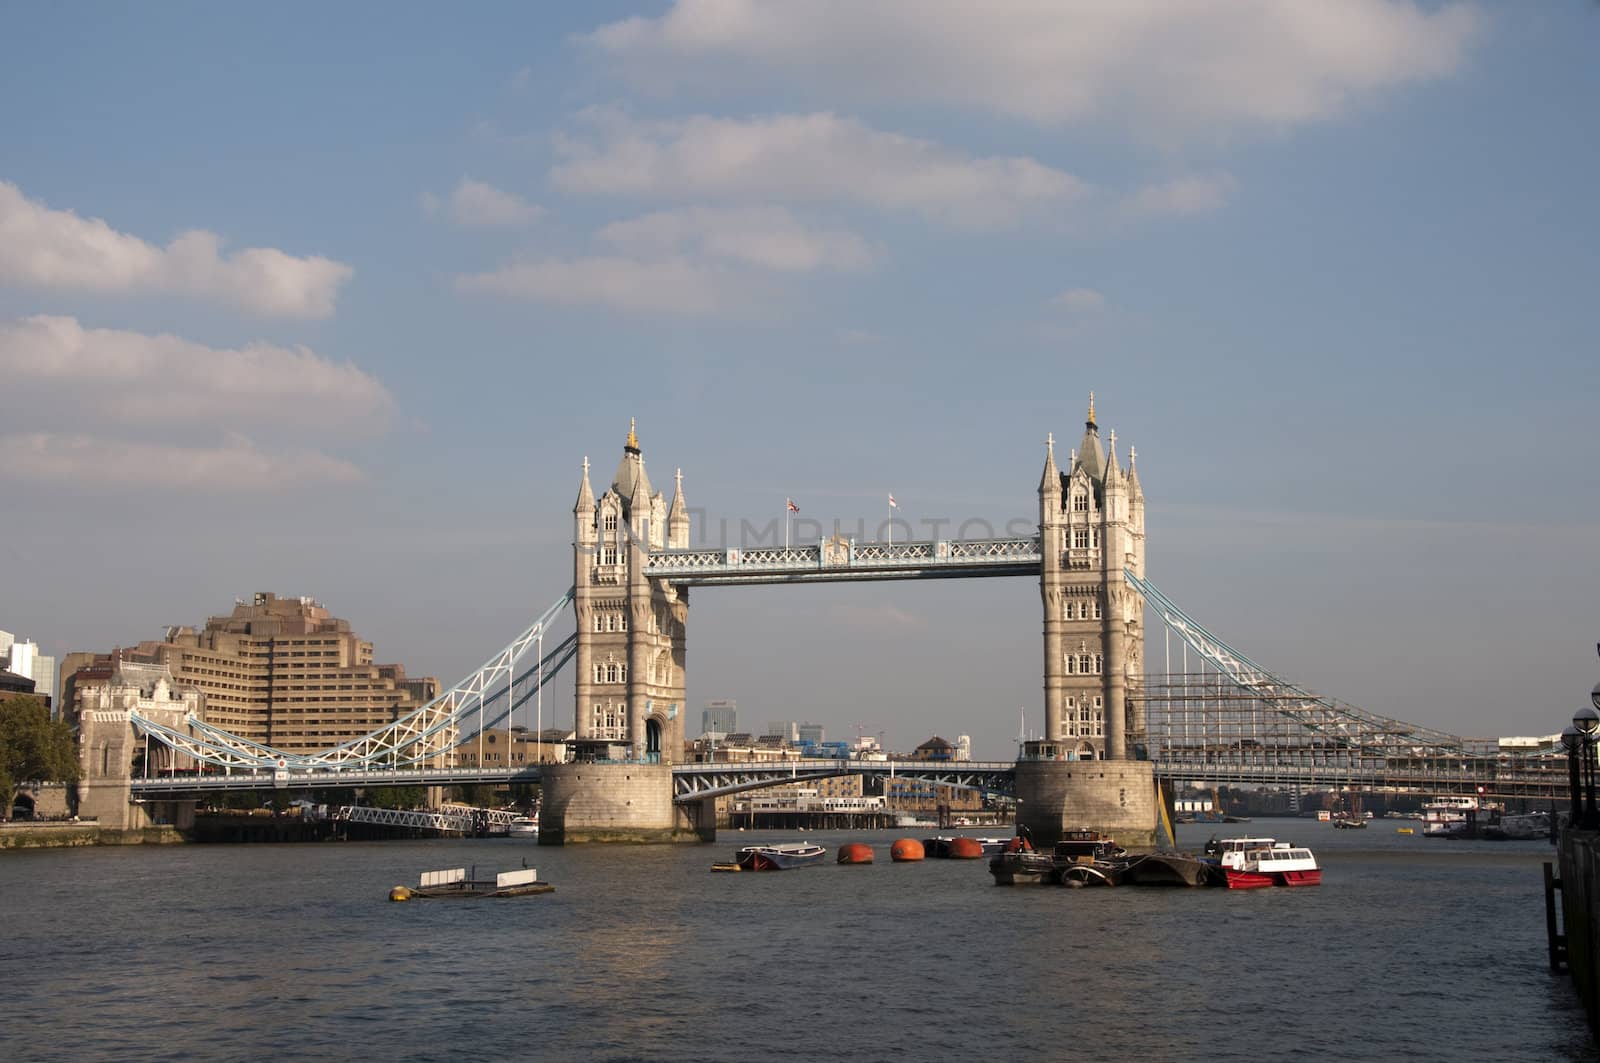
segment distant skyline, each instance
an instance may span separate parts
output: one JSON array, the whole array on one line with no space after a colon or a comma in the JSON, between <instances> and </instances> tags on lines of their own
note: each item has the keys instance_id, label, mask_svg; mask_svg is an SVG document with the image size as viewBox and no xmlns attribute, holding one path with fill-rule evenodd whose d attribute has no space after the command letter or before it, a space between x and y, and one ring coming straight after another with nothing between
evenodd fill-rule
<instances>
[{"instance_id":1,"label":"distant skyline","mask_svg":"<svg viewBox=\"0 0 1600 1063\"><path fill-rule=\"evenodd\" d=\"M781 535L790 498L805 529L877 529L893 511L913 528L1034 524L1046 433L1075 446L1092 389L1101 428L1137 450L1149 526L1149 578L1198 620L1266 667L1324 694L1397 718L1470 736L1556 733L1600 677L1600 484L1595 99L1600 98L1600 7L1354 0L1336 5L1267 2L760 4L710 1L650 4L315 7L12 5L0 20L0 360L0 624L54 656L131 644L220 612L256 591L313 596L410 673L455 682L497 651L571 582L571 511L585 454L603 486L634 418L651 477L667 490L676 469L711 539L744 523ZM834 737L883 731L892 748L968 732L981 760L1011 755L1021 716L1042 725L1039 592L1033 580L696 589L689 616L689 708L728 697L752 720L816 720ZM569 683L545 698L545 719L571 717Z\"/></svg>"}]
</instances>

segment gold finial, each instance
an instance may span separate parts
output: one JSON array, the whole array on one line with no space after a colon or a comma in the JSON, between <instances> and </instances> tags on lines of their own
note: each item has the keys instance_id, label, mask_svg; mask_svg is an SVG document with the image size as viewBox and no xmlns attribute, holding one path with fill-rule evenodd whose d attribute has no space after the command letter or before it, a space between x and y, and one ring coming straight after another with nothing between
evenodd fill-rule
<instances>
[{"instance_id":1,"label":"gold finial","mask_svg":"<svg viewBox=\"0 0 1600 1063\"><path fill-rule=\"evenodd\" d=\"M626 443L627 447L635 450L639 449L635 430L636 426L635 419L630 418L630 428Z\"/></svg>"},{"instance_id":2,"label":"gold finial","mask_svg":"<svg viewBox=\"0 0 1600 1063\"><path fill-rule=\"evenodd\" d=\"M1088 423L1095 424L1094 398L1094 394L1092 390L1089 394L1089 399L1087 419Z\"/></svg>"}]
</instances>

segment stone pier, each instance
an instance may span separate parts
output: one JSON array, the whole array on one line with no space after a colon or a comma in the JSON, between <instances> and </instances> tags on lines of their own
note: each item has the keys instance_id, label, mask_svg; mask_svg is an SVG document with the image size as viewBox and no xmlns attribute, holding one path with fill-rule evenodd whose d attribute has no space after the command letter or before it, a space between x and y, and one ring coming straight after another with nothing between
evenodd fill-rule
<instances>
[{"instance_id":1,"label":"stone pier","mask_svg":"<svg viewBox=\"0 0 1600 1063\"><path fill-rule=\"evenodd\" d=\"M702 802L684 809L674 804L671 766L660 764L614 763L571 763L544 766L539 840L542 845L594 842L654 843L714 840L715 819L706 817ZM707 820L703 829L698 820Z\"/></svg>"},{"instance_id":2,"label":"stone pier","mask_svg":"<svg viewBox=\"0 0 1600 1063\"><path fill-rule=\"evenodd\" d=\"M1034 846L1043 849L1053 845L1067 829L1088 828L1106 832L1128 849L1154 847L1160 811L1152 763L1145 761L1084 760L1019 760L1015 769L1019 824L1028 827Z\"/></svg>"}]
</instances>

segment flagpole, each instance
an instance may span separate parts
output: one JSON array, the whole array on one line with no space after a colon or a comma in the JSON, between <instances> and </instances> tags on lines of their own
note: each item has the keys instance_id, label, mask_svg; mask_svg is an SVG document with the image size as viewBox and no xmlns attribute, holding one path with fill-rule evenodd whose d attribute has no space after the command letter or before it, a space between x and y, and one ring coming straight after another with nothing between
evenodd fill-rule
<instances>
[{"instance_id":1,"label":"flagpole","mask_svg":"<svg viewBox=\"0 0 1600 1063\"><path fill-rule=\"evenodd\" d=\"M790 531L792 520L792 513L790 509L791 500L786 498L785 513L785 532L784 547L786 551L790 545Z\"/></svg>"},{"instance_id":2,"label":"flagpole","mask_svg":"<svg viewBox=\"0 0 1600 1063\"><path fill-rule=\"evenodd\" d=\"M892 524L894 507L891 502L888 508L888 522L887 527L888 531L887 538L887 543L892 546L892 539L893 529ZM889 495L890 499L892 499L892 495Z\"/></svg>"}]
</instances>

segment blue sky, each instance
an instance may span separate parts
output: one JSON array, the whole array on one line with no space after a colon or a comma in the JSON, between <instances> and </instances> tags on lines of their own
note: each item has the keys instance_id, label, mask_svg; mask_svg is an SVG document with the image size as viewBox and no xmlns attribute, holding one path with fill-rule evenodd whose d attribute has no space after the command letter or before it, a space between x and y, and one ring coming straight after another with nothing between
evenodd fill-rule
<instances>
[{"instance_id":1,"label":"blue sky","mask_svg":"<svg viewBox=\"0 0 1600 1063\"><path fill-rule=\"evenodd\" d=\"M911 520L1033 519L1045 433L1075 442L1092 388L1102 425L1139 450L1153 581L1218 634L1277 672L1377 712L1466 734L1553 733L1597 679L1596 277L1600 10L1593 5L1218 2L1194 4L574 5L375 6L13 5L0 15L0 474L9 519L0 546L0 624L56 653L129 644L222 611L255 589L315 596L411 671L454 681L494 652L570 583L571 505L583 456L610 471L632 416L658 487L682 466L688 500L714 519L775 521L787 496L824 525L879 521L888 490ZM698 591L690 637L690 703L735 696L745 723L815 718L836 738L881 729L892 746L969 732L981 757L1009 754L1021 711L1040 713L1037 588L1010 581Z\"/></svg>"}]
</instances>

